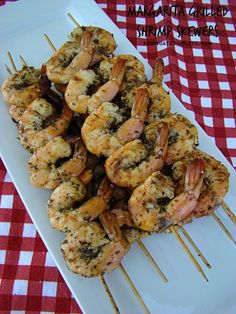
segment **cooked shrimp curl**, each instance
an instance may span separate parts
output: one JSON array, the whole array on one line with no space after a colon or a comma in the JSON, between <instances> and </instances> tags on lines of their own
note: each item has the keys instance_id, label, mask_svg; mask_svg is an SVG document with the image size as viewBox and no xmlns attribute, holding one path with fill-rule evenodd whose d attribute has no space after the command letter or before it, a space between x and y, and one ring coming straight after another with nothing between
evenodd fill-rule
<instances>
[{"instance_id":1,"label":"cooked shrimp curl","mask_svg":"<svg viewBox=\"0 0 236 314\"><path fill-rule=\"evenodd\" d=\"M122 94L122 99L124 104L128 103L130 107L132 103L135 96L136 89L140 87L140 83L142 82L141 87L145 87L148 89L150 97L149 102L149 108L147 117L147 121L149 124L159 120L159 119L164 117L170 112L171 104L169 93L163 88L164 64L162 59L156 58L153 70L153 75L151 81L140 80L134 84L131 83L126 86ZM136 72L135 68L133 71Z\"/></svg>"},{"instance_id":2,"label":"cooked shrimp curl","mask_svg":"<svg viewBox=\"0 0 236 314\"><path fill-rule=\"evenodd\" d=\"M168 113L163 118L159 118L159 120L148 125L146 128L145 136L148 141L154 141L156 134L154 124L159 125L160 121L164 122L164 123L168 124L169 130L168 146L167 155L165 161L166 164L172 164L178 160L184 158L187 154L191 153L198 144L198 132L196 127L185 117L179 114Z\"/></svg>"},{"instance_id":3,"label":"cooked shrimp curl","mask_svg":"<svg viewBox=\"0 0 236 314\"><path fill-rule=\"evenodd\" d=\"M103 60L100 64L98 70L98 74L106 81L108 80L115 65L121 58L125 64L125 71L123 79L120 85L119 91L118 95L120 99L120 101L124 107L132 108L137 88L146 82L145 68L142 62L134 56L130 55L123 54L113 57L115 58Z\"/></svg>"},{"instance_id":4,"label":"cooked shrimp curl","mask_svg":"<svg viewBox=\"0 0 236 314\"><path fill-rule=\"evenodd\" d=\"M110 213L105 212L100 215L100 222L91 222L83 225L78 229L66 233L66 237L61 246L62 253L69 269L73 272L88 277L97 276L106 272L112 272L117 267L118 267L122 259L128 251L130 247L129 243L123 235L118 224Z\"/></svg>"},{"instance_id":5,"label":"cooked shrimp curl","mask_svg":"<svg viewBox=\"0 0 236 314\"><path fill-rule=\"evenodd\" d=\"M69 180L62 183L54 190L49 199L47 208L50 221L53 227L58 230L65 232L72 230L78 230L81 225L90 221L94 220L104 211L105 211L109 203L113 190L112 186L107 178L105 177L100 184L96 195L80 205L81 206L76 205L84 199L86 192L85 185L81 181L76 178L72 178Z\"/></svg>"},{"instance_id":6,"label":"cooked shrimp curl","mask_svg":"<svg viewBox=\"0 0 236 314\"><path fill-rule=\"evenodd\" d=\"M125 116L120 108L115 104L106 102L101 105L98 110L88 116L85 121L81 129L81 135L85 144L87 149L92 153L98 156L110 156L115 151L126 143L139 137L143 130L148 106L148 92L146 88L138 89L131 113L131 117L125 121Z\"/></svg>"},{"instance_id":7,"label":"cooked shrimp curl","mask_svg":"<svg viewBox=\"0 0 236 314\"><path fill-rule=\"evenodd\" d=\"M165 158L167 153L168 139L169 130L168 125L164 123L159 123L161 124L155 126L156 128L156 137L154 142L148 144L144 143L139 139L130 142L126 144L122 147L117 150L106 160L105 167L107 175L111 182L119 186L133 188L137 186L144 181L150 175L155 171L160 169L164 166Z\"/></svg>"},{"instance_id":8,"label":"cooked shrimp curl","mask_svg":"<svg viewBox=\"0 0 236 314\"><path fill-rule=\"evenodd\" d=\"M122 58L118 58L114 64L111 72L108 79L105 84L99 87L97 91L93 94L91 96L87 95L88 88L94 85L98 85L99 79L98 74L97 76L93 70L82 70L76 73L75 77L70 80L65 92L65 99L68 105L73 111L85 114L90 113L98 109L100 105L104 102L111 101L115 97L119 90L124 76L125 70L125 62Z\"/></svg>"},{"instance_id":9,"label":"cooked shrimp curl","mask_svg":"<svg viewBox=\"0 0 236 314\"><path fill-rule=\"evenodd\" d=\"M30 67L22 67L22 70L16 72L8 77L2 85L1 89L3 98L6 103L10 106L10 113L13 119L18 122L20 118L24 111L33 100L41 96L47 92L50 86L49 82L43 73L43 68L41 70Z\"/></svg>"},{"instance_id":10,"label":"cooked shrimp curl","mask_svg":"<svg viewBox=\"0 0 236 314\"><path fill-rule=\"evenodd\" d=\"M46 69L49 80L56 83L65 84L69 82L69 81L74 75L78 70L87 68L91 62L93 52L92 33L88 31L85 31L82 36L82 38L79 47L79 54L75 54L78 48L78 43L74 42L69 42L63 45L50 59L46 64Z\"/></svg>"},{"instance_id":11,"label":"cooked shrimp curl","mask_svg":"<svg viewBox=\"0 0 236 314\"><path fill-rule=\"evenodd\" d=\"M37 98L32 102L24 112L20 119L18 126L18 130L19 138L21 143L24 147L32 152L44 145L55 137L60 135L64 133L68 128L73 116L73 112L70 110L66 104L64 104L61 115L56 115L55 107L44 98ZM51 123L47 126L44 127L44 122L48 120L50 117L53 118Z\"/></svg>"},{"instance_id":12,"label":"cooked shrimp curl","mask_svg":"<svg viewBox=\"0 0 236 314\"><path fill-rule=\"evenodd\" d=\"M47 75L50 81L60 84L67 84L71 78L73 78L77 71L81 69L86 69L90 65L94 64L100 61L105 57L110 55L115 49L117 47L112 34L105 30L97 27L87 26L89 27L77 27L71 34L70 40L65 43L50 59L46 64L47 68Z\"/></svg>"},{"instance_id":13,"label":"cooked shrimp curl","mask_svg":"<svg viewBox=\"0 0 236 314\"><path fill-rule=\"evenodd\" d=\"M87 151L85 147L79 138L65 139L60 136L58 136L51 140L45 145L36 150L29 160L28 167L30 176L30 180L33 185L40 188L53 189L57 187L63 180L66 180L72 177L78 177L86 167ZM60 166L60 160L63 160L62 164Z\"/></svg>"},{"instance_id":14,"label":"cooked shrimp curl","mask_svg":"<svg viewBox=\"0 0 236 314\"><path fill-rule=\"evenodd\" d=\"M202 158L205 162L205 174L203 183L197 205L193 212L191 213L189 218L206 216L212 213L221 203L228 190L229 186L229 173L227 169L223 164L218 161L213 157L199 150L195 149L192 153L181 160L175 163L172 167L173 178L176 183L179 187L177 193L181 193L183 189L183 174L185 173L187 165L189 160L193 160L195 158Z\"/></svg>"},{"instance_id":15,"label":"cooked shrimp curl","mask_svg":"<svg viewBox=\"0 0 236 314\"><path fill-rule=\"evenodd\" d=\"M184 190L182 193L175 197L174 191L174 184L172 180L158 171L149 176L144 183L139 186L133 191L128 204L128 208L131 214L132 219L137 227L143 230L152 232L155 231L159 231L169 225L178 223L186 217L196 208L204 176L204 164L203 160L195 159L189 165L186 172Z\"/></svg>"}]
</instances>

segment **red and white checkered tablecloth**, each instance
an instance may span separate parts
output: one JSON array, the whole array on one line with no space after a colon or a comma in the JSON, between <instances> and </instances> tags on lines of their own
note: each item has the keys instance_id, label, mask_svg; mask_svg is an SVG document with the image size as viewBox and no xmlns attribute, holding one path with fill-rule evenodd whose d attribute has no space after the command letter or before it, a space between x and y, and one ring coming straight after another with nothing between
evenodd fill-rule
<instances>
[{"instance_id":1,"label":"red and white checkered tablecloth","mask_svg":"<svg viewBox=\"0 0 236 314\"><path fill-rule=\"evenodd\" d=\"M145 38L138 38L136 28L137 24L144 25L156 24L156 26L172 25L173 31L169 37L169 41L179 41L176 28L180 22L179 18L174 16L140 17L126 16L131 0L97 0L98 4L111 18L148 61L152 65L157 55L165 60L165 73L164 80L168 86L184 105L188 109L194 112L196 119L209 136L214 138L216 144L229 161L236 167L236 62L236 24L236 3L232 0L167 1L137 0L135 5L154 5L154 9L162 5L184 4L187 9L195 3L203 5L225 6L229 11L225 17L199 17L181 16L181 25L198 27L217 23L220 37L194 37L195 45L145 45ZM47 251L22 203L20 198L2 162L0 160L0 313L82 313L58 271L50 255ZM158 37L158 41L165 41L166 37L163 35ZM190 41L191 37L185 34L184 41ZM203 45L203 41L210 41L211 45ZM7 1L0 1L0 5L7 5Z\"/></svg>"}]
</instances>

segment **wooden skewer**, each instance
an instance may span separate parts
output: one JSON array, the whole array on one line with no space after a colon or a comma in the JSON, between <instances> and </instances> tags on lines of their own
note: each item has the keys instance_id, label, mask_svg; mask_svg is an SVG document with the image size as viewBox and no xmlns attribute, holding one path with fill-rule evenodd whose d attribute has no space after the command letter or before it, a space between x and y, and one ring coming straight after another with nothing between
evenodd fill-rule
<instances>
[{"instance_id":1,"label":"wooden skewer","mask_svg":"<svg viewBox=\"0 0 236 314\"><path fill-rule=\"evenodd\" d=\"M17 72L17 69L13 60L11 53L8 51L7 54L11 65L14 71Z\"/></svg>"},{"instance_id":2,"label":"wooden skewer","mask_svg":"<svg viewBox=\"0 0 236 314\"><path fill-rule=\"evenodd\" d=\"M205 274L201 267L189 249L186 245L185 243L177 231L175 226L170 226L170 229L171 231L174 235L190 258L197 269L207 282L208 282L208 279Z\"/></svg>"},{"instance_id":3,"label":"wooden skewer","mask_svg":"<svg viewBox=\"0 0 236 314\"><path fill-rule=\"evenodd\" d=\"M121 263L119 267L119 268L123 276L124 276L132 291L138 300L143 309L145 314L150 314L150 312L147 307L140 295L135 286L131 280L128 274L122 265Z\"/></svg>"},{"instance_id":4,"label":"wooden skewer","mask_svg":"<svg viewBox=\"0 0 236 314\"><path fill-rule=\"evenodd\" d=\"M9 75L12 75L12 72L10 68L5 64L6 69Z\"/></svg>"},{"instance_id":5,"label":"wooden skewer","mask_svg":"<svg viewBox=\"0 0 236 314\"><path fill-rule=\"evenodd\" d=\"M52 50L55 52L58 50L56 48L50 39L47 34L44 34L44 37Z\"/></svg>"},{"instance_id":6,"label":"wooden skewer","mask_svg":"<svg viewBox=\"0 0 236 314\"><path fill-rule=\"evenodd\" d=\"M68 16L72 21L75 25L79 27L80 25L76 20L71 14L72 13L67 13Z\"/></svg>"},{"instance_id":7,"label":"wooden skewer","mask_svg":"<svg viewBox=\"0 0 236 314\"><path fill-rule=\"evenodd\" d=\"M24 66L28 66L25 60L22 56L23 55L19 55L20 58L23 65Z\"/></svg>"},{"instance_id":8,"label":"wooden skewer","mask_svg":"<svg viewBox=\"0 0 236 314\"><path fill-rule=\"evenodd\" d=\"M228 206L223 200L221 204L222 207L228 215L230 219L231 219L235 226L236 226L236 217L229 207Z\"/></svg>"},{"instance_id":9,"label":"wooden skewer","mask_svg":"<svg viewBox=\"0 0 236 314\"><path fill-rule=\"evenodd\" d=\"M208 261L200 250L196 244L187 232L183 226L180 226L179 228L186 238L197 254L208 268L210 269L211 267L210 263Z\"/></svg>"},{"instance_id":10,"label":"wooden skewer","mask_svg":"<svg viewBox=\"0 0 236 314\"><path fill-rule=\"evenodd\" d=\"M166 283L168 282L168 280L155 261L143 243L139 238L137 241L136 239L136 241L143 252L148 259L159 274L163 281Z\"/></svg>"},{"instance_id":11,"label":"wooden skewer","mask_svg":"<svg viewBox=\"0 0 236 314\"><path fill-rule=\"evenodd\" d=\"M211 215L221 228L228 237L230 239L236 244L236 241L235 240L229 231L225 226L219 217L213 212Z\"/></svg>"},{"instance_id":12,"label":"wooden skewer","mask_svg":"<svg viewBox=\"0 0 236 314\"><path fill-rule=\"evenodd\" d=\"M104 289L107 295L114 310L114 313L119 314L120 312L113 297L111 292L107 284L103 275L99 275L98 277L103 286Z\"/></svg>"}]
</instances>

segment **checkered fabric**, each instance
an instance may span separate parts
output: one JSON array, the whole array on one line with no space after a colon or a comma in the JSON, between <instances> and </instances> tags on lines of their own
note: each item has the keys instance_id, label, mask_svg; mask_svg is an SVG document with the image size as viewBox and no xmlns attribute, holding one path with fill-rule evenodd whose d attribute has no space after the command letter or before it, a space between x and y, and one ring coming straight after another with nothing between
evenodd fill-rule
<instances>
[{"instance_id":1,"label":"checkered fabric","mask_svg":"<svg viewBox=\"0 0 236 314\"><path fill-rule=\"evenodd\" d=\"M129 0L96 0L99 5L152 65L157 56L163 58L165 65L165 73L164 80L168 86L184 105L188 109L194 112L196 119L209 136L213 138L216 144L232 164L236 168L236 84L236 72L235 68L236 50L236 37L234 20L236 22L236 5L233 0L198 0L197 5L224 6L229 10L225 17L208 17L173 16L141 17L127 16L128 8L134 3ZM0 161L0 313L82 313L63 280L35 229L15 189L13 184L2 163ZM218 25L219 37L201 37L185 35L184 40L193 44L179 45L147 44L147 38L138 37L137 25L154 25L158 26L171 25L173 30L168 38L169 42L179 41L177 27L180 21L182 26L191 26ZM187 10L197 1L169 1L136 0L136 7L147 5L157 8L162 5L184 4ZM162 35L157 38L150 38L148 43L165 41L166 37ZM0 5L6 5L7 1L0 1ZM204 44L205 41L212 44Z\"/></svg>"}]
</instances>

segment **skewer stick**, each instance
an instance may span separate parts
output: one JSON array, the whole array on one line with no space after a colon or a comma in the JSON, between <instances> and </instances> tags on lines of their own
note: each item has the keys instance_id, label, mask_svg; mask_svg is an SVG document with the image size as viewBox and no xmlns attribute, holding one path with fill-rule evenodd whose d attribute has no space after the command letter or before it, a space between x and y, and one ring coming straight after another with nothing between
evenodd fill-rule
<instances>
[{"instance_id":1,"label":"skewer stick","mask_svg":"<svg viewBox=\"0 0 236 314\"><path fill-rule=\"evenodd\" d=\"M195 251L197 254L208 268L210 269L212 267L208 261L200 250L196 244L192 239L183 226L181 226L179 227L182 232Z\"/></svg>"},{"instance_id":2,"label":"skewer stick","mask_svg":"<svg viewBox=\"0 0 236 314\"><path fill-rule=\"evenodd\" d=\"M68 16L72 21L75 25L79 27L80 25L76 20L71 14L72 13L67 13Z\"/></svg>"},{"instance_id":3,"label":"skewer stick","mask_svg":"<svg viewBox=\"0 0 236 314\"><path fill-rule=\"evenodd\" d=\"M124 276L132 291L138 300L143 309L145 314L150 314L150 312L147 307L140 295L135 286L131 280L128 274L122 265L121 263L119 267L119 268L123 276Z\"/></svg>"},{"instance_id":4,"label":"skewer stick","mask_svg":"<svg viewBox=\"0 0 236 314\"><path fill-rule=\"evenodd\" d=\"M114 310L114 313L116 314L120 314L120 312L113 297L111 292L107 284L103 275L99 275L98 277L103 286L104 289L107 295Z\"/></svg>"},{"instance_id":5,"label":"skewer stick","mask_svg":"<svg viewBox=\"0 0 236 314\"><path fill-rule=\"evenodd\" d=\"M56 48L50 39L47 34L44 34L44 37L52 50L55 52L58 50Z\"/></svg>"},{"instance_id":6,"label":"skewer stick","mask_svg":"<svg viewBox=\"0 0 236 314\"><path fill-rule=\"evenodd\" d=\"M168 282L168 280L155 261L143 243L140 239L137 239L136 241L143 252L148 259L159 274L163 281L166 283Z\"/></svg>"},{"instance_id":7,"label":"skewer stick","mask_svg":"<svg viewBox=\"0 0 236 314\"><path fill-rule=\"evenodd\" d=\"M221 228L228 237L230 239L236 244L236 242L233 237L229 231L225 226L219 217L213 212L211 215Z\"/></svg>"},{"instance_id":8,"label":"skewer stick","mask_svg":"<svg viewBox=\"0 0 236 314\"><path fill-rule=\"evenodd\" d=\"M222 208L225 210L225 211L236 227L236 217L229 207L228 206L223 200L221 203Z\"/></svg>"},{"instance_id":9,"label":"skewer stick","mask_svg":"<svg viewBox=\"0 0 236 314\"><path fill-rule=\"evenodd\" d=\"M22 56L23 55L19 55L20 58L23 65L24 66L28 66L25 60Z\"/></svg>"},{"instance_id":10,"label":"skewer stick","mask_svg":"<svg viewBox=\"0 0 236 314\"><path fill-rule=\"evenodd\" d=\"M178 233L175 226L170 226L170 229L183 248L190 258L197 269L207 282L208 282L208 279L205 274L201 267L189 249L186 245L182 238L181 237Z\"/></svg>"},{"instance_id":11,"label":"skewer stick","mask_svg":"<svg viewBox=\"0 0 236 314\"><path fill-rule=\"evenodd\" d=\"M10 68L5 64L6 69L9 75L12 75L12 72Z\"/></svg>"},{"instance_id":12,"label":"skewer stick","mask_svg":"<svg viewBox=\"0 0 236 314\"><path fill-rule=\"evenodd\" d=\"M7 54L11 65L15 73L16 71L17 73L17 69L13 60L11 53L8 51Z\"/></svg>"}]
</instances>

